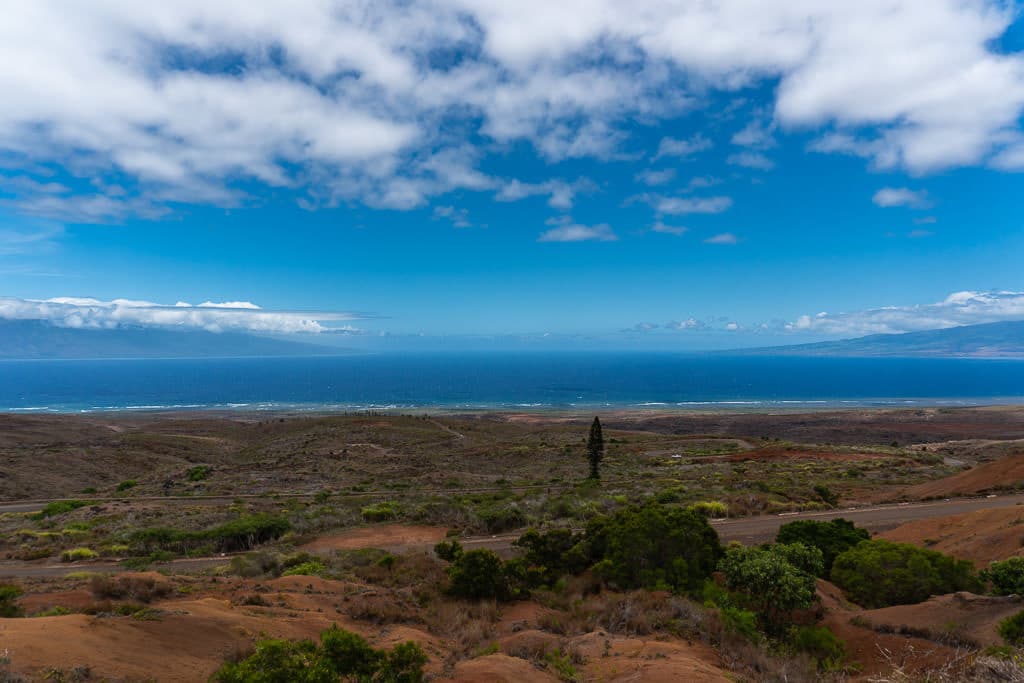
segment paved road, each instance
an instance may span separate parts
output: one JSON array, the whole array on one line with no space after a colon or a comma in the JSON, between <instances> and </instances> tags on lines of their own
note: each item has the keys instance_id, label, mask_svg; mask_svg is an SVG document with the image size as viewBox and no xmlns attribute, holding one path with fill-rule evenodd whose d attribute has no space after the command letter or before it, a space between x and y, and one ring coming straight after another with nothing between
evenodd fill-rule
<instances>
[{"instance_id":1,"label":"paved road","mask_svg":"<svg viewBox=\"0 0 1024 683\"><path fill-rule=\"evenodd\" d=\"M768 515L726 520L712 520L713 524L723 542L738 541L746 544L772 541L781 524L800 519L828 520L841 517L851 520L858 526L875 532L887 530L909 521L954 515L985 509L991 509L1024 504L1024 493L996 497L957 499L919 503L906 503L824 511ZM88 571L108 573L122 570L116 562L56 564L0 561L0 577L12 577L16 578L61 576L75 571ZM460 541L466 548L489 548L506 555L512 551L512 543L522 532L497 535L472 537ZM227 563L228 556L182 559L156 565L157 569L183 572L196 571ZM413 544L384 548L394 552L429 551L433 544ZM0 511L13 511L1 507Z\"/></svg>"},{"instance_id":2,"label":"paved road","mask_svg":"<svg viewBox=\"0 0 1024 683\"><path fill-rule=\"evenodd\" d=\"M782 524L799 519L810 519L827 520L842 517L854 522L858 526L873 531L884 531L909 521L960 514L978 510L1004 507L1024 504L1024 495L1017 494L986 498L954 499L919 503L909 503L780 515L769 515L712 522L723 541L739 541L745 543L759 543L773 540L778 529Z\"/></svg>"}]
</instances>

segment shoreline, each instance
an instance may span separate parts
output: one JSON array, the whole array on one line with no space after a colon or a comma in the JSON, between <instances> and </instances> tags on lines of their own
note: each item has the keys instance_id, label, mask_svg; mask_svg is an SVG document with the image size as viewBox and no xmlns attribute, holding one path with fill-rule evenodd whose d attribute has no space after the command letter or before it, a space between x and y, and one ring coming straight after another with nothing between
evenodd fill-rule
<instances>
[{"instance_id":1,"label":"shoreline","mask_svg":"<svg viewBox=\"0 0 1024 683\"><path fill-rule=\"evenodd\" d=\"M646 418L662 416L707 415L781 415L827 413L939 410L1004 409L1024 408L1024 397L995 397L982 399L907 399L736 401L613 403L561 405L529 404L383 405L328 404L248 403L118 406L101 406L85 408L56 406L0 407L0 415L11 417L42 416L174 416L178 417L263 416L309 417L351 415L475 416L532 417L577 417L595 414Z\"/></svg>"}]
</instances>

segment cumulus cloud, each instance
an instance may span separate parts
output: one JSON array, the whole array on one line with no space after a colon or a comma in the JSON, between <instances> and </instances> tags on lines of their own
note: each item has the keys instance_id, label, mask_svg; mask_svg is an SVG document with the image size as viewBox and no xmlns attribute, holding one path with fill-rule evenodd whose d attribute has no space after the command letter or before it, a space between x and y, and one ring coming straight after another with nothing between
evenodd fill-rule
<instances>
[{"instance_id":1,"label":"cumulus cloud","mask_svg":"<svg viewBox=\"0 0 1024 683\"><path fill-rule=\"evenodd\" d=\"M554 208L567 210L572 208L577 194L594 190L595 186L593 182L586 178L581 178L571 183L561 180L552 180L540 183L527 183L514 179L502 184L496 195L497 201L517 201L532 196L548 196L548 205Z\"/></svg>"},{"instance_id":2,"label":"cumulus cloud","mask_svg":"<svg viewBox=\"0 0 1024 683\"><path fill-rule=\"evenodd\" d=\"M752 152L742 152L730 155L727 159L727 163L748 168L765 171L771 170L776 166L773 161L763 154Z\"/></svg>"},{"instance_id":3,"label":"cumulus cloud","mask_svg":"<svg viewBox=\"0 0 1024 683\"><path fill-rule=\"evenodd\" d=\"M738 239L736 235L732 233L727 232L715 235L704 240L704 243L718 245L734 245L738 243Z\"/></svg>"},{"instance_id":4,"label":"cumulus cloud","mask_svg":"<svg viewBox=\"0 0 1024 683\"><path fill-rule=\"evenodd\" d=\"M650 198L652 204L658 213L673 215L698 214L717 214L728 210L732 205L732 199L725 196L720 196L701 198L688 198L655 196Z\"/></svg>"},{"instance_id":5,"label":"cumulus cloud","mask_svg":"<svg viewBox=\"0 0 1024 683\"><path fill-rule=\"evenodd\" d=\"M5 189L0 202L19 211L63 220L108 221L136 215L157 218L179 202L234 206L246 202L245 188L258 184L296 191L308 207L351 201L406 210L452 190L500 191L502 182L479 171L482 150L523 143L546 161L620 156L632 121L659 122L708 105L714 94L772 83L771 109L733 139L754 151L770 145L771 129L819 132L815 150L862 155L878 167L924 172L984 163L1011 170L1024 167L1020 118L1024 107L1024 55L1000 50L998 41L1016 17L1014 3L991 0L863 0L859 2L654 0L637 5L613 0L570 2L478 0L262 2L179 0L158 5L113 0L85 3L37 0L10 4L0 25L0 147L30 182ZM32 169L62 166L75 178L99 178L124 193L66 191ZM663 138L655 156L689 157L711 144L698 135Z\"/></svg>"},{"instance_id":6,"label":"cumulus cloud","mask_svg":"<svg viewBox=\"0 0 1024 683\"><path fill-rule=\"evenodd\" d=\"M976 291L962 291L951 294L941 302L908 306L892 306L847 313L835 313L821 312L814 315L805 315L786 325L786 329L794 331L809 331L838 336L854 336L878 333L896 333L953 327L963 325L1024 319L1024 292L1005 291L980 292Z\"/></svg>"},{"instance_id":7,"label":"cumulus cloud","mask_svg":"<svg viewBox=\"0 0 1024 683\"><path fill-rule=\"evenodd\" d=\"M872 200L877 206L885 208L894 207L906 207L916 209L924 209L933 206L925 191L914 191L907 188L893 188L887 187L881 189L875 193Z\"/></svg>"},{"instance_id":8,"label":"cumulus cloud","mask_svg":"<svg viewBox=\"0 0 1024 683\"><path fill-rule=\"evenodd\" d=\"M606 224L588 225L578 224L567 216L547 221L548 224L555 226L541 234L538 238L538 242L615 241L619 239L610 226Z\"/></svg>"},{"instance_id":9,"label":"cumulus cloud","mask_svg":"<svg viewBox=\"0 0 1024 683\"><path fill-rule=\"evenodd\" d=\"M691 317L681 321L673 321L666 324L665 327L667 329L688 331L691 330L704 330L708 328L708 324L703 321Z\"/></svg>"},{"instance_id":10,"label":"cumulus cloud","mask_svg":"<svg viewBox=\"0 0 1024 683\"><path fill-rule=\"evenodd\" d=\"M681 236L690 230L683 226L678 226L668 225L660 221L656 221L651 227L651 231L664 234L668 234L676 236Z\"/></svg>"},{"instance_id":11,"label":"cumulus cloud","mask_svg":"<svg viewBox=\"0 0 1024 683\"><path fill-rule=\"evenodd\" d=\"M649 169L641 172L636 175L636 180L644 184L652 186L660 186L672 181L676 175L675 169L669 168L670 169L657 170Z\"/></svg>"},{"instance_id":12,"label":"cumulus cloud","mask_svg":"<svg viewBox=\"0 0 1024 683\"><path fill-rule=\"evenodd\" d=\"M701 152L709 149L713 146L712 142L701 134L698 134L689 139L678 139L666 137L661 140L657 151L655 155L655 160L666 157L690 158Z\"/></svg>"},{"instance_id":13,"label":"cumulus cloud","mask_svg":"<svg viewBox=\"0 0 1024 683\"><path fill-rule=\"evenodd\" d=\"M144 301L121 299L107 301L78 297L59 297L41 300L0 297L0 320L35 320L44 321L59 327L94 329L114 329L126 326L203 330L211 332L235 331L265 333L320 333L337 329L320 324L332 321L350 321L360 318L356 314L337 312L302 312L265 310L250 302L206 302L196 305L183 302L167 305Z\"/></svg>"}]
</instances>

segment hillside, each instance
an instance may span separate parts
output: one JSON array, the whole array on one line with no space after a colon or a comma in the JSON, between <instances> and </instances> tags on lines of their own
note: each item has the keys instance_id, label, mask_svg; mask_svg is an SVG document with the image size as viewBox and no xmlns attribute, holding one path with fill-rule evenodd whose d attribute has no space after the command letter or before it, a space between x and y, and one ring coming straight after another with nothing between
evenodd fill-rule
<instances>
[{"instance_id":1,"label":"hillside","mask_svg":"<svg viewBox=\"0 0 1024 683\"><path fill-rule=\"evenodd\" d=\"M0 321L0 359L72 359L260 356L313 355L329 353L324 347L234 332L181 331L136 327L121 327L114 329L82 329L59 327L35 320Z\"/></svg>"},{"instance_id":2,"label":"hillside","mask_svg":"<svg viewBox=\"0 0 1024 683\"><path fill-rule=\"evenodd\" d=\"M877 334L853 339L805 344L749 349L738 353L760 355L849 356L960 357L995 358L1024 358L1024 321L1007 321L897 334Z\"/></svg>"}]
</instances>

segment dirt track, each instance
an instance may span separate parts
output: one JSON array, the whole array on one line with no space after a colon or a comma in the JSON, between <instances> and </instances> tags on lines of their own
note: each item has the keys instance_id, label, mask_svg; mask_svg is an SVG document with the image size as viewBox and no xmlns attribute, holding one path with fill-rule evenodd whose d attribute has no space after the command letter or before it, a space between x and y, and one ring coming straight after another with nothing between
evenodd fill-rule
<instances>
[{"instance_id":1,"label":"dirt track","mask_svg":"<svg viewBox=\"0 0 1024 683\"><path fill-rule=\"evenodd\" d=\"M713 520L712 524L724 542L737 541L747 544L772 541L781 524L800 519L827 520L842 517L850 520L859 526L874 532L886 531L909 521L950 516L979 510L992 509L1024 504L1024 493L1000 497L959 499L922 503L910 503L802 513L788 513L727 520ZM117 562L49 564L25 562L0 562L0 577L52 577L78 571L116 572L122 569ZM510 553L513 541L521 535L521 531L508 534L472 537L461 539L463 546L469 548L489 548L502 553ZM196 571L226 563L227 556L181 559L155 566L161 570ZM409 543L400 542L387 544L384 549L396 552L424 551L430 549L434 543L416 541Z\"/></svg>"}]
</instances>

